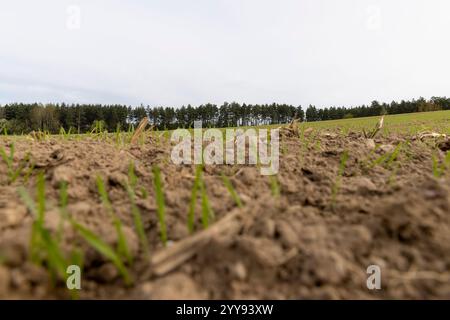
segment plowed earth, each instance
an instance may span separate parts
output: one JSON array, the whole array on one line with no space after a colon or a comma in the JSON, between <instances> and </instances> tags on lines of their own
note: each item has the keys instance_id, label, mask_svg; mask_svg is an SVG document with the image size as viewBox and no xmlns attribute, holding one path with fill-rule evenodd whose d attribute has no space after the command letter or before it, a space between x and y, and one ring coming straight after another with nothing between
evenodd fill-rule
<instances>
[{"instance_id":1,"label":"plowed earth","mask_svg":"<svg viewBox=\"0 0 450 320\"><path fill-rule=\"evenodd\" d=\"M142 251L135 229L128 195L123 185L127 178L129 163L134 161L138 180L138 205L143 218L151 256L169 249L203 233L200 219L200 201L198 201L195 234L190 236L187 227L187 215L195 172L194 166L172 164L170 160L171 142L150 139L143 145L118 148L112 143L90 138L65 140L59 137L51 137L43 142L27 139L1 138L0 143L7 151L14 140L16 164L29 152L36 167L27 183L22 176L12 184L8 183L6 163L0 162L0 298L67 299L71 297L63 281L52 285L47 270L29 261L30 232L34 217L18 195L17 188L22 184L34 196L37 172L45 172L47 204L45 225L50 231L56 232L60 220L58 187L62 181L67 181L69 197L68 212L75 220L91 229L110 245L116 245L115 229L97 193L96 176L101 175L107 183L107 189L115 211L122 221L128 244L135 258L133 265L127 266L134 280L133 285L126 286L114 266L85 242L67 222L60 245L68 252L75 245L85 253L80 298L149 299L351 299L394 299L450 298L450 178L448 174L436 179L432 173L433 141L425 142L406 136L388 136L369 141L359 133L307 132L303 140L287 131L281 136L280 169L277 179L281 195L273 196L270 177L260 175L258 167L240 165L206 166L203 171L206 189L215 217L212 227L231 214L236 215L234 227L210 235L207 242L194 243L193 254L167 272L155 273ZM160 240L152 171L154 164L161 168L165 195L168 245L165 249ZM368 290L366 268L377 264L381 269L381 290ZM222 173L228 176L244 204L243 209L237 207L221 178ZM372 164L383 154L392 153L400 142L402 146L397 157L390 163ZM350 154L342 178L338 179L338 169L344 149ZM333 186L341 180L334 201L332 195Z\"/></svg>"}]
</instances>

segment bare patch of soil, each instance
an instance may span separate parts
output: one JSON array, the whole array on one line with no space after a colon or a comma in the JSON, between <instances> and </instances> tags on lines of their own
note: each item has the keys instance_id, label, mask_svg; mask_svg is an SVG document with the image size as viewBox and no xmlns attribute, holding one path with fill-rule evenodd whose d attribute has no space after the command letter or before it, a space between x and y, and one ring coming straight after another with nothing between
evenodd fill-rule
<instances>
[{"instance_id":1,"label":"bare patch of soil","mask_svg":"<svg viewBox=\"0 0 450 320\"><path fill-rule=\"evenodd\" d=\"M170 143L150 141L143 145L119 149L113 144L86 138L79 141L67 141L57 138L45 141L18 139L15 143L17 164L29 151L36 167L27 184L22 177L12 184L8 182L6 164L0 161L0 257L0 298L62 299L70 297L62 282L52 286L47 272L29 262L30 229L34 218L18 196L17 187L22 184L34 195L37 171L44 170L47 190L47 208L46 227L55 232L59 224L58 187L62 180L68 183L69 202L68 211L77 221L93 230L112 246L117 242L113 225L99 197L95 181L98 174L104 177L113 206L124 225L124 231L135 259L133 265L128 267L134 279L134 285L127 287L112 264L85 243L69 224L65 225L61 245L68 250L73 243L79 244L85 253L81 298L150 299L366 299L392 298L397 299L450 298L450 179L448 174L439 179L432 176L432 150L425 142L409 140L400 135L369 142L360 134L308 133L308 146L294 135L282 135L280 170L277 179L281 194L277 197L272 195L270 177L262 176L256 166L207 166L204 171L205 184L217 224L233 212L237 217L237 224L208 238L190 257L166 273L156 274L143 253L135 229L128 195L122 183L127 180L129 161L134 161L139 183L137 204L142 214L152 256L190 239L187 227L187 217L195 171L194 166L177 166L170 162ZM165 196L169 246L165 250L160 240L152 171L153 164L161 167ZM382 273L382 290L367 290L367 267L373 264L380 265ZM336 182L340 159L345 149L349 156L336 198L332 202L332 189ZM243 203L244 208L237 208L221 178L222 173L228 175ZM392 163L373 165L373 161L385 153L393 152L399 142L404 145ZM198 205L195 236L202 233L200 209ZM0 144L8 150L12 138L0 140ZM375 143L382 146L373 151Z\"/></svg>"}]
</instances>

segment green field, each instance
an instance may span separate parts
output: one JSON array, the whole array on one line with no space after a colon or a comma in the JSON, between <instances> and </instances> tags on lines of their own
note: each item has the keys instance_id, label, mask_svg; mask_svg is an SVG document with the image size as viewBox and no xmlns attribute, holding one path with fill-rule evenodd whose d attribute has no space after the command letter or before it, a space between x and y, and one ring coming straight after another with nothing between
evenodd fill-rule
<instances>
[{"instance_id":1,"label":"green field","mask_svg":"<svg viewBox=\"0 0 450 320\"><path fill-rule=\"evenodd\" d=\"M425 112L417 113L390 115L385 116L383 134L397 133L408 134L412 134L423 131L432 131L440 133L450 134L450 110L445 111ZM365 117L363 118L357 118L325 121L305 123L306 126L318 129L335 129L361 131L364 129L373 128L381 117Z\"/></svg>"}]
</instances>

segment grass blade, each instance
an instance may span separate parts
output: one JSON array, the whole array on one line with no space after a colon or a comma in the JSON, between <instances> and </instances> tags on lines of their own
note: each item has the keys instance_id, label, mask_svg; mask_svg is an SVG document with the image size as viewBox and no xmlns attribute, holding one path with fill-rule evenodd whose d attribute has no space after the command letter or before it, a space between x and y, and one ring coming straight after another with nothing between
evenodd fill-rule
<instances>
[{"instance_id":1,"label":"grass blade","mask_svg":"<svg viewBox=\"0 0 450 320\"><path fill-rule=\"evenodd\" d=\"M200 184L201 197L202 217L202 224L205 229L208 228L210 218L214 219L215 216L210 204L209 199L206 192L206 188L203 179L201 179Z\"/></svg>"},{"instance_id":2,"label":"grass blade","mask_svg":"<svg viewBox=\"0 0 450 320\"><path fill-rule=\"evenodd\" d=\"M271 188L272 194L275 197L279 197L280 195L281 194L279 185L278 180L276 175L273 175L269 177L270 181Z\"/></svg>"},{"instance_id":3,"label":"grass blade","mask_svg":"<svg viewBox=\"0 0 450 320\"><path fill-rule=\"evenodd\" d=\"M126 185L127 192L130 199L131 205L131 209L135 226L137 232L142 246L146 256L149 257L149 251L148 240L146 236L141 214L136 204L136 194L135 189L137 185L137 177L134 171L134 164L135 163L131 162L129 168L128 178L128 182Z\"/></svg>"},{"instance_id":4,"label":"grass blade","mask_svg":"<svg viewBox=\"0 0 450 320\"><path fill-rule=\"evenodd\" d=\"M235 202L239 208L242 208L243 206L241 200L233 186L230 180L226 175L222 173L222 179L224 184Z\"/></svg>"},{"instance_id":5,"label":"grass blade","mask_svg":"<svg viewBox=\"0 0 450 320\"><path fill-rule=\"evenodd\" d=\"M200 165L196 167L195 176L194 182L191 194L191 198L189 207L188 218L188 229L191 234L194 231L195 219L195 210L197 199L197 190L198 192L201 177L203 168L201 165Z\"/></svg>"},{"instance_id":6,"label":"grass blade","mask_svg":"<svg viewBox=\"0 0 450 320\"><path fill-rule=\"evenodd\" d=\"M342 153L341 157L337 176L334 184L332 188L332 197L331 202L332 206L334 206L336 199L338 193L340 188L341 184L342 177L344 173L347 161L348 161L349 155L347 150L346 150Z\"/></svg>"},{"instance_id":7,"label":"grass blade","mask_svg":"<svg viewBox=\"0 0 450 320\"><path fill-rule=\"evenodd\" d=\"M98 236L88 229L74 221L71 222L73 226L84 239L89 244L100 253L111 261L116 267L127 285L131 285L131 279L126 268L122 262L120 256L107 244L101 240Z\"/></svg>"},{"instance_id":8,"label":"grass blade","mask_svg":"<svg viewBox=\"0 0 450 320\"><path fill-rule=\"evenodd\" d=\"M165 218L165 204L162 184L161 179L160 171L159 167L155 166L153 168L154 181L154 185L156 196L157 209L160 229L160 236L164 246L167 244L167 234Z\"/></svg>"},{"instance_id":9,"label":"grass blade","mask_svg":"<svg viewBox=\"0 0 450 320\"><path fill-rule=\"evenodd\" d=\"M116 230L117 238L117 248L118 252L123 258L127 260L129 264L132 264L133 260L131 253L130 253L126 239L122 229L122 223L115 213L111 203L107 194L105 184L102 178L99 175L97 178L97 185L100 196L103 204L107 209L113 221L114 226Z\"/></svg>"}]
</instances>

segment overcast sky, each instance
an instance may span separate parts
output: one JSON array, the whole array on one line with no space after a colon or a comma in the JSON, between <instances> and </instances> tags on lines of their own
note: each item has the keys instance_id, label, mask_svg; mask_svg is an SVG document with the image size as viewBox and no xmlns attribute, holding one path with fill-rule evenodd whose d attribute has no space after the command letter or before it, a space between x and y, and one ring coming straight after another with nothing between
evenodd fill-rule
<instances>
[{"instance_id":1,"label":"overcast sky","mask_svg":"<svg viewBox=\"0 0 450 320\"><path fill-rule=\"evenodd\" d=\"M114 103L177 106L189 103L195 105L208 102L284 103L321 106L362 104L377 99L381 101L450 95L450 0L245 0L121 0L2 0L0 6L0 104L11 102L44 102Z\"/></svg>"}]
</instances>

